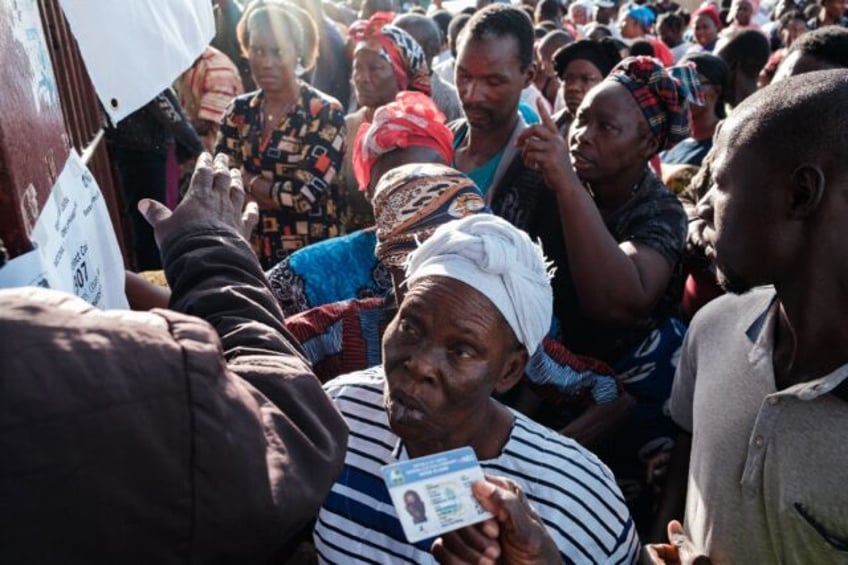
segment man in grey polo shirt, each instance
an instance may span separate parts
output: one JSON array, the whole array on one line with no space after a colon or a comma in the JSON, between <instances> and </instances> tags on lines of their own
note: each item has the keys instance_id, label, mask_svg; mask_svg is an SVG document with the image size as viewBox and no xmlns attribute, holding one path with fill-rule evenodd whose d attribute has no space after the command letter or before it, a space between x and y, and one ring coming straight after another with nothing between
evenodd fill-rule
<instances>
[{"instance_id":1,"label":"man in grey polo shirt","mask_svg":"<svg viewBox=\"0 0 848 565\"><path fill-rule=\"evenodd\" d=\"M713 184L715 212L707 220L707 237L714 247L721 285L732 294L712 302L695 317L684 345L670 406L673 419L691 435L691 455L686 492L685 531L674 521L668 527L672 545L651 546L648 551L656 561L688 560L700 554L717 563L845 563L848 559L848 452L845 441L848 420L848 242L844 228L848 209L848 72L844 69L810 73L782 81L756 93L735 109L716 139ZM672 473L668 495L675 495ZM748 292L757 285L773 285Z\"/></svg>"}]
</instances>

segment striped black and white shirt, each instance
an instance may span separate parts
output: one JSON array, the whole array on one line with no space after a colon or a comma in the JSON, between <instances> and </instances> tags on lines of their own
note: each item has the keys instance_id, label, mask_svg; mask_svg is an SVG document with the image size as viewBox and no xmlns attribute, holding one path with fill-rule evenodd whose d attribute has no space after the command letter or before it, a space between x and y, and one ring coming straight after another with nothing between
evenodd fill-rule
<instances>
[{"instance_id":1,"label":"striped black and white shirt","mask_svg":"<svg viewBox=\"0 0 848 565\"><path fill-rule=\"evenodd\" d=\"M383 465L410 458L399 438L390 429L383 403L385 375L381 366L335 378L324 387L344 416L350 428L345 467L321 508L314 532L314 541L321 563L435 563L429 551L432 539L413 544L407 542L380 471ZM535 423L515 412L515 423L500 456L479 462L485 473L510 478L520 485L548 529L566 563L633 563L638 559L639 543L633 522L611 472L592 454L573 441Z\"/></svg>"}]
</instances>

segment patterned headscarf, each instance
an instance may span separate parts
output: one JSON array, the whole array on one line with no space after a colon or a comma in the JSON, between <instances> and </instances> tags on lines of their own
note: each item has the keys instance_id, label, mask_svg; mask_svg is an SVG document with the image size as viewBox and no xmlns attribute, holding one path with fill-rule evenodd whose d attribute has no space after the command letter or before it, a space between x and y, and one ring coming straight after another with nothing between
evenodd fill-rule
<instances>
[{"instance_id":1,"label":"patterned headscarf","mask_svg":"<svg viewBox=\"0 0 848 565\"><path fill-rule=\"evenodd\" d=\"M447 164L453 161L453 134L445 125L445 116L436 106L431 98L420 92L402 91L397 94L395 101L380 107L375 111L372 122L365 122L360 125L353 144L352 166L360 190L366 190L371 180L371 169L379 157L394 150L417 146L428 147L439 153Z\"/></svg>"},{"instance_id":2,"label":"patterned headscarf","mask_svg":"<svg viewBox=\"0 0 848 565\"><path fill-rule=\"evenodd\" d=\"M442 224L476 213L490 212L480 191L473 181L460 172L444 165L428 164L411 164L398 167L385 174L378 183L373 200L378 240L375 251L379 260L386 265L399 266L404 264L409 254L425 240Z\"/></svg>"},{"instance_id":3,"label":"patterned headscarf","mask_svg":"<svg viewBox=\"0 0 848 565\"><path fill-rule=\"evenodd\" d=\"M642 111L651 130L658 142L658 150L668 149L689 135L689 103L704 105L703 95L694 64L665 69L659 61L647 56L637 56L622 60L605 80L620 83L628 89Z\"/></svg>"},{"instance_id":4,"label":"patterned headscarf","mask_svg":"<svg viewBox=\"0 0 848 565\"><path fill-rule=\"evenodd\" d=\"M368 20L359 20L350 26L348 36L355 43L354 54L362 49L371 50L390 63L401 90L414 90L430 95L430 72L424 51L414 38L405 31L390 24L394 15L388 12L378 12Z\"/></svg>"}]
</instances>

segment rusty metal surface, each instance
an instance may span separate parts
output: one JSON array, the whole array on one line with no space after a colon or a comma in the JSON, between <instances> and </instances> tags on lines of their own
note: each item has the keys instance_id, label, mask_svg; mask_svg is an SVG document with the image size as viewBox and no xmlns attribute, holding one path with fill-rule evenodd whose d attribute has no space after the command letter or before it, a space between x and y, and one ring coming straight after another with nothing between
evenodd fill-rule
<instances>
[{"instance_id":1,"label":"rusty metal surface","mask_svg":"<svg viewBox=\"0 0 848 565\"><path fill-rule=\"evenodd\" d=\"M16 2L0 2L0 80L4 93L0 98L0 233L11 256L16 256L31 249L29 233L68 155L67 139L57 86L41 26L37 4L33 1L22 1Z\"/></svg>"},{"instance_id":2,"label":"rusty metal surface","mask_svg":"<svg viewBox=\"0 0 848 565\"><path fill-rule=\"evenodd\" d=\"M70 146L90 154L89 167L103 192L114 225L103 229L115 229L121 248L125 250L120 211L121 207L105 143L93 144L104 123L103 114L74 40L57 0L17 0L0 2L0 83L3 87L0 103L0 234L12 258L31 249L29 234L67 158Z\"/></svg>"},{"instance_id":3,"label":"rusty metal surface","mask_svg":"<svg viewBox=\"0 0 848 565\"><path fill-rule=\"evenodd\" d=\"M58 0L38 0L45 35L56 77L61 104L64 111L65 129L72 145L81 153L90 155L87 164L103 193L117 238L127 264L127 250L121 218L122 202L115 179L114 172L102 134L105 118L88 74L80 55L77 44L64 17Z\"/></svg>"}]
</instances>

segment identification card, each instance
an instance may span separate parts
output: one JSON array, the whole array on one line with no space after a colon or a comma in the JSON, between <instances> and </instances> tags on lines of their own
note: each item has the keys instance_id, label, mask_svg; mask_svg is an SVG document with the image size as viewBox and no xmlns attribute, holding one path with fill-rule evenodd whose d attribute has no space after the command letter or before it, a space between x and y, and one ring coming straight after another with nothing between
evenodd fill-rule
<instances>
[{"instance_id":1,"label":"identification card","mask_svg":"<svg viewBox=\"0 0 848 565\"><path fill-rule=\"evenodd\" d=\"M408 542L413 543L492 518L492 514L483 509L472 494L471 483L485 478L472 447L464 447L449 451L384 466L381 471Z\"/></svg>"}]
</instances>

